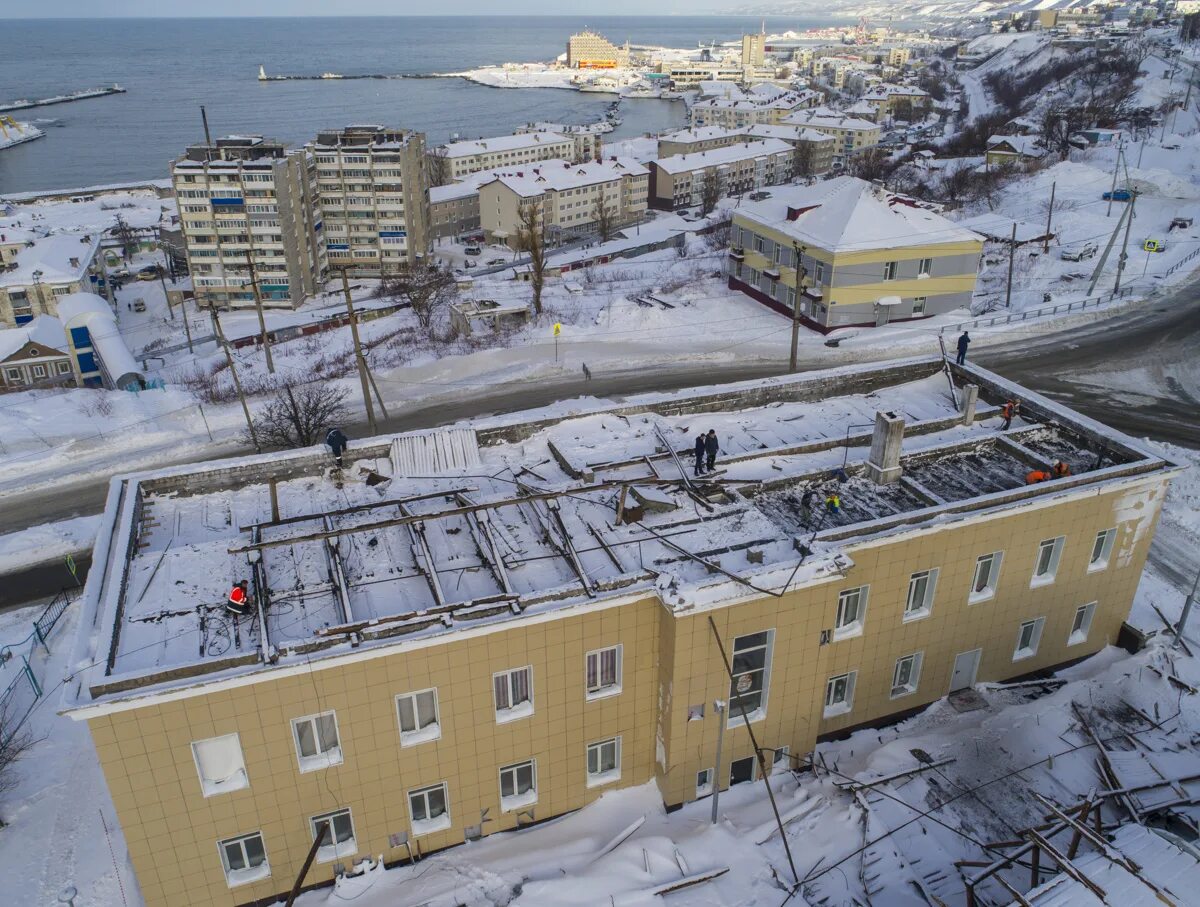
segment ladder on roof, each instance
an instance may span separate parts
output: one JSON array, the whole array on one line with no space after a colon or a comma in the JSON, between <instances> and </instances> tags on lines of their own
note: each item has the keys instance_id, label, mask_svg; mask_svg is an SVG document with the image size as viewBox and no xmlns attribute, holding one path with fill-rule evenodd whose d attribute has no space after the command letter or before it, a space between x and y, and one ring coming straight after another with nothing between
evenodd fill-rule
<instances>
[{"instance_id":1,"label":"ladder on roof","mask_svg":"<svg viewBox=\"0 0 1200 907\"><path fill-rule=\"evenodd\" d=\"M950 396L956 409L961 407L956 390L945 344L945 337L939 332L938 340L941 351L942 361L942 371L946 376L949 386Z\"/></svg>"}]
</instances>

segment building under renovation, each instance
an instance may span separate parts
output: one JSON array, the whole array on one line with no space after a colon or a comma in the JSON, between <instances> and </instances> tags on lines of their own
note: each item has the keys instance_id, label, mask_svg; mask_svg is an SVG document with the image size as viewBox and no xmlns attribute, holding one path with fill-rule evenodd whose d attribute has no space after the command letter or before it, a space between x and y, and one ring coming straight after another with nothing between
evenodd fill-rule
<instances>
[{"instance_id":1,"label":"building under renovation","mask_svg":"<svg viewBox=\"0 0 1200 907\"><path fill-rule=\"evenodd\" d=\"M569 812L613 788L655 782L669 807L754 779L762 769L749 733L778 760L798 759L820 740L903 716L975 683L1020 677L1082 659L1113 643L1128 613L1174 465L1137 442L979 368L920 359L583 405L565 415L530 412L352 444L342 471L318 448L126 476L113 480L85 594L74 664L87 665L68 686L64 709L92 734L147 905L247 904L288 890L315 846L305 884L322 884L366 854L394 862ZM714 471L697 476L690 459L697 434L713 430L721 444ZM225 609L231 583L248 579L252 607L239 616ZM1015 396L1024 416L1005 430L997 408ZM1060 477L1027 485L1027 474L1058 464Z\"/></svg>"}]
</instances>

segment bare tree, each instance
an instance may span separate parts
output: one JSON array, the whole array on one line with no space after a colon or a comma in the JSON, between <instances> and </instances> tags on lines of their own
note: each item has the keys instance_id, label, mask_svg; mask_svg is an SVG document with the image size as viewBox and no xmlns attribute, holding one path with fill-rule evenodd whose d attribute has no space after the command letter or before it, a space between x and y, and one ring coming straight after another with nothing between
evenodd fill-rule
<instances>
[{"instance_id":1,"label":"bare tree","mask_svg":"<svg viewBox=\"0 0 1200 907\"><path fill-rule=\"evenodd\" d=\"M6 710L0 712L0 794L6 793L16 787L18 781L11 771L16 763L37 741L28 730L21 730L17 716ZM4 823L0 822L0 828Z\"/></svg>"},{"instance_id":2,"label":"bare tree","mask_svg":"<svg viewBox=\"0 0 1200 907\"><path fill-rule=\"evenodd\" d=\"M793 174L795 178L808 177L814 176L814 144L807 141L800 141L794 146L793 159Z\"/></svg>"},{"instance_id":3,"label":"bare tree","mask_svg":"<svg viewBox=\"0 0 1200 907\"><path fill-rule=\"evenodd\" d=\"M292 448L309 446L319 442L327 431L335 426L347 416L345 402L348 391L322 381L303 384L285 383L253 420L256 435L261 445L276 448Z\"/></svg>"},{"instance_id":4,"label":"bare tree","mask_svg":"<svg viewBox=\"0 0 1200 907\"><path fill-rule=\"evenodd\" d=\"M375 292L376 297L409 303L424 332L429 333L437 318L447 307L457 294L457 282L453 273L448 267L420 263L409 269L384 276Z\"/></svg>"},{"instance_id":5,"label":"bare tree","mask_svg":"<svg viewBox=\"0 0 1200 907\"><path fill-rule=\"evenodd\" d=\"M613 209L606 204L603 189L601 189L595 205L595 218L596 226L602 242L606 242L612 239L615 233L615 227Z\"/></svg>"},{"instance_id":6,"label":"bare tree","mask_svg":"<svg viewBox=\"0 0 1200 907\"><path fill-rule=\"evenodd\" d=\"M705 236L705 242L708 248L718 250L728 247L731 235L732 221L732 212L725 210L712 220L712 226Z\"/></svg>"},{"instance_id":7,"label":"bare tree","mask_svg":"<svg viewBox=\"0 0 1200 907\"><path fill-rule=\"evenodd\" d=\"M432 188L447 185L452 182L452 176L450 164L445 146L438 146L428 151L426 155L426 165L429 183Z\"/></svg>"},{"instance_id":8,"label":"bare tree","mask_svg":"<svg viewBox=\"0 0 1200 907\"><path fill-rule=\"evenodd\" d=\"M714 210L721 197L721 188L719 176L715 168L709 168L705 172L701 190L701 200L700 211L701 215L707 215Z\"/></svg>"},{"instance_id":9,"label":"bare tree","mask_svg":"<svg viewBox=\"0 0 1200 907\"><path fill-rule=\"evenodd\" d=\"M852 161L851 168L853 175L868 182L886 180L894 170L894 166L887 152L879 148L870 148L856 155Z\"/></svg>"},{"instance_id":10,"label":"bare tree","mask_svg":"<svg viewBox=\"0 0 1200 907\"><path fill-rule=\"evenodd\" d=\"M124 260L129 261L136 252L139 244L137 233L128 223L119 212L115 217L115 224L110 231L121 243Z\"/></svg>"},{"instance_id":11,"label":"bare tree","mask_svg":"<svg viewBox=\"0 0 1200 907\"><path fill-rule=\"evenodd\" d=\"M547 261L545 222L542 202L520 202L519 217L518 250L529 256L530 278L535 313L542 314L542 294L544 286Z\"/></svg>"},{"instance_id":12,"label":"bare tree","mask_svg":"<svg viewBox=\"0 0 1200 907\"><path fill-rule=\"evenodd\" d=\"M1041 117L1039 132L1042 144L1049 153L1057 154L1061 160L1066 160L1072 148L1070 140L1075 133L1086 125L1086 115L1078 108L1055 104L1047 108Z\"/></svg>"}]
</instances>

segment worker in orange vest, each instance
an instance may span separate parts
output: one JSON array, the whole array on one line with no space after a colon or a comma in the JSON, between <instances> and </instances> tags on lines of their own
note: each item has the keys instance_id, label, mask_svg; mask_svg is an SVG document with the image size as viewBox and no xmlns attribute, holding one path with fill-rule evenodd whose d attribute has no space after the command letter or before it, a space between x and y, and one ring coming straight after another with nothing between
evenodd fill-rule
<instances>
[{"instance_id":1,"label":"worker in orange vest","mask_svg":"<svg viewBox=\"0 0 1200 907\"><path fill-rule=\"evenodd\" d=\"M1061 478L1071 476L1070 466L1061 460L1057 460L1053 465L1051 470L1054 478Z\"/></svg>"},{"instance_id":2,"label":"worker in orange vest","mask_svg":"<svg viewBox=\"0 0 1200 907\"><path fill-rule=\"evenodd\" d=\"M1035 470L1028 472L1025 479L1027 485L1031 485L1050 480L1052 477L1050 473L1040 470Z\"/></svg>"},{"instance_id":3,"label":"worker in orange vest","mask_svg":"<svg viewBox=\"0 0 1200 907\"><path fill-rule=\"evenodd\" d=\"M242 580L233 586L228 598L226 605L226 610L233 614L241 616L247 614L252 603L250 598L247 593L248 581Z\"/></svg>"},{"instance_id":4,"label":"worker in orange vest","mask_svg":"<svg viewBox=\"0 0 1200 907\"><path fill-rule=\"evenodd\" d=\"M1001 407L1001 415L1004 421L1002 426L1002 430L1008 430L1014 418L1019 415L1020 409L1020 405L1019 401L1009 400Z\"/></svg>"}]
</instances>

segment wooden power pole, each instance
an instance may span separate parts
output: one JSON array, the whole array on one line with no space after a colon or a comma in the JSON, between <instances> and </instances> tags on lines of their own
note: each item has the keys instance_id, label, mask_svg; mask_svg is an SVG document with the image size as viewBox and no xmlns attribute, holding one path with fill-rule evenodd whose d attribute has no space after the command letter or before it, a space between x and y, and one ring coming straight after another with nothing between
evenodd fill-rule
<instances>
[{"instance_id":1,"label":"wooden power pole","mask_svg":"<svg viewBox=\"0 0 1200 907\"><path fill-rule=\"evenodd\" d=\"M1132 223L1135 215L1134 210L1138 191L1132 190L1128 211L1122 250L1118 260L1117 269L1113 292L1114 297L1119 292L1122 274L1127 261L1127 253Z\"/></svg>"},{"instance_id":2,"label":"wooden power pole","mask_svg":"<svg viewBox=\"0 0 1200 907\"><path fill-rule=\"evenodd\" d=\"M257 283L256 269L252 259L251 252L248 248L245 252L260 329L260 336L262 345L264 349L266 362L269 373L274 374L275 370L272 353L265 324L265 319L261 295Z\"/></svg>"},{"instance_id":3,"label":"wooden power pole","mask_svg":"<svg viewBox=\"0 0 1200 907\"><path fill-rule=\"evenodd\" d=\"M1011 298L1014 260L1015 256L1017 225L1014 221L1010 243L1010 254L1007 279L1006 298L1005 307L1011 308Z\"/></svg>"},{"instance_id":4,"label":"wooden power pole","mask_svg":"<svg viewBox=\"0 0 1200 907\"><path fill-rule=\"evenodd\" d=\"M1052 183L1052 189L1048 211L1047 218L1046 234L1044 240L1043 254L1048 253L1051 234L1052 224L1053 209L1056 191L1056 181Z\"/></svg>"},{"instance_id":5,"label":"wooden power pole","mask_svg":"<svg viewBox=\"0 0 1200 907\"><path fill-rule=\"evenodd\" d=\"M794 267L795 274L789 366L789 373L796 373L798 366L798 342L800 323L800 300L803 280L805 273L802 263L802 253L804 248L797 243L793 243Z\"/></svg>"},{"instance_id":6,"label":"wooden power pole","mask_svg":"<svg viewBox=\"0 0 1200 907\"><path fill-rule=\"evenodd\" d=\"M215 307L210 307L210 313L213 323L214 331L220 344L223 348L235 387L237 393L242 406L250 437L257 451L262 452L243 390L229 346L224 336L216 311Z\"/></svg>"},{"instance_id":7,"label":"wooden power pole","mask_svg":"<svg viewBox=\"0 0 1200 907\"><path fill-rule=\"evenodd\" d=\"M378 433L369 383L369 379L367 367L361 346L356 316L353 305L346 268L342 268L341 272L343 288L350 324L361 385L362 393L369 425L373 436Z\"/></svg>"}]
</instances>

